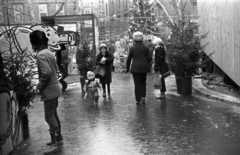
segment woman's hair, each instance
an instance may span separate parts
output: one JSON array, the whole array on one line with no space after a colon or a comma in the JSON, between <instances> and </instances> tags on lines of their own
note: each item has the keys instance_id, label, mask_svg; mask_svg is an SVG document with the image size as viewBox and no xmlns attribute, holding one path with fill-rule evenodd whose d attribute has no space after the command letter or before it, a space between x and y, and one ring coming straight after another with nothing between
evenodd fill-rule
<instances>
[{"instance_id":1,"label":"woman's hair","mask_svg":"<svg viewBox=\"0 0 240 155\"><path fill-rule=\"evenodd\" d=\"M42 45L46 45L47 47L48 43L48 38L47 38L45 33L44 32L39 30L37 30L33 31L30 35L30 41L32 45L37 46Z\"/></svg>"}]
</instances>

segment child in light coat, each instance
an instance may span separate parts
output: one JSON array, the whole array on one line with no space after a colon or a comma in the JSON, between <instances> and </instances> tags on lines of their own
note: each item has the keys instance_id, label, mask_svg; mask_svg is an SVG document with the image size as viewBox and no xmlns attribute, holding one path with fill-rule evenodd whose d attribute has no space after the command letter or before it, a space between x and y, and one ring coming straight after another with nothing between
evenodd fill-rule
<instances>
[{"instance_id":1,"label":"child in light coat","mask_svg":"<svg viewBox=\"0 0 240 155\"><path fill-rule=\"evenodd\" d=\"M95 78L95 74L91 71L88 71L87 74L87 80L85 81L84 90L85 94L86 92L84 99L88 98L89 97L92 101L93 99L93 104L91 105L96 105L98 104L99 96L99 90L101 90L101 86L98 79Z\"/></svg>"}]
</instances>

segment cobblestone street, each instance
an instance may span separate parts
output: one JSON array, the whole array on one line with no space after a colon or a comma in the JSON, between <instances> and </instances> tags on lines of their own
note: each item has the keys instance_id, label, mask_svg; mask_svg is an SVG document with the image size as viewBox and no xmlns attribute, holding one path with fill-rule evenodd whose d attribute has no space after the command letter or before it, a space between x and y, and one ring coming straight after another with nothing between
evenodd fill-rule
<instances>
[{"instance_id":1,"label":"cobblestone street","mask_svg":"<svg viewBox=\"0 0 240 155\"><path fill-rule=\"evenodd\" d=\"M179 155L184 155L189 154L196 155L237 155L240 151L239 147L240 143L239 115L240 111L239 107L233 107L218 101L209 100L201 97L193 93L192 96L181 96L176 94L175 82L174 77L167 78L167 97L165 101L155 100L158 95L158 91L153 89L151 74L148 77L148 84L146 106L136 106L134 98L134 93L133 82L131 74L118 73L114 73L113 77L112 90L112 96L105 99L101 97L97 107L89 107L90 103L84 100L79 83L70 84L67 90L60 99L60 103L58 112L62 123L62 132L64 139L63 151L57 155L144 155L148 154ZM43 109L43 103L40 102L38 97L33 105L35 108L30 110L29 116L30 122L30 136L12 155L40 155L47 148L46 144L50 139L48 132L48 127L44 120Z\"/></svg>"}]
</instances>

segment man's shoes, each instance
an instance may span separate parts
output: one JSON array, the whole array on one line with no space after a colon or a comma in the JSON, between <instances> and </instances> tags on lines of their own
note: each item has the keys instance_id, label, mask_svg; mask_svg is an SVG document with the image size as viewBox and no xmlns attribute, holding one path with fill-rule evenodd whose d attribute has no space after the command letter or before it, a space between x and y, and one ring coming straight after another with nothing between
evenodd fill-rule
<instances>
[{"instance_id":1,"label":"man's shoes","mask_svg":"<svg viewBox=\"0 0 240 155\"><path fill-rule=\"evenodd\" d=\"M141 101L137 101L136 105L141 105Z\"/></svg>"},{"instance_id":2,"label":"man's shoes","mask_svg":"<svg viewBox=\"0 0 240 155\"><path fill-rule=\"evenodd\" d=\"M62 140L63 142L63 138L60 132L58 134L54 135L55 133L54 132L50 132L51 140L52 141L47 143L48 146L55 145L62 145L63 144Z\"/></svg>"},{"instance_id":3,"label":"man's shoes","mask_svg":"<svg viewBox=\"0 0 240 155\"><path fill-rule=\"evenodd\" d=\"M104 91L103 96L104 97L106 97L106 93Z\"/></svg>"},{"instance_id":4,"label":"man's shoes","mask_svg":"<svg viewBox=\"0 0 240 155\"><path fill-rule=\"evenodd\" d=\"M57 145L52 145L48 148L49 149L45 151L44 154L45 155L55 155L60 152L62 151L62 146L60 145L55 146Z\"/></svg>"},{"instance_id":5,"label":"man's shoes","mask_svg":"<svg viewBox=\"0 0 240 155\"><path fill-rule=\"evenodd\" d=\"M159 97L155 98L158 99L165 99L165 93L161 93Z\"/></svg>"},{"instance_id":6,"label":"man's shoes","mask_svg":"<svg viewBox=\"0 0 240 155\"><path fill-rule=\"evenodd\" d=\"M142 105L145 105L146 104L145 99L145 97L142 97L141 100Z\"/></svg>"}]
</instances>

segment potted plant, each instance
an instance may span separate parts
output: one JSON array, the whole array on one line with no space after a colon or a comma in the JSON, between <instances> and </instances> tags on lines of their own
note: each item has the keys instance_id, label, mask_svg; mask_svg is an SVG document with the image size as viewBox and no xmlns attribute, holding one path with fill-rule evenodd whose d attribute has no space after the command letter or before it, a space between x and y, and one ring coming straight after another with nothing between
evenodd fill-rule
<instances>
[{"instance_id":1,"label":"potted plant","mask_svg":"<svg viewBox=\"0 0 240 155\"><path fill-rule=\"evenodd\" d=\"M197 74L199 69L200 69L202 62L201 64L202 51L204 46L201 46L200 41L200 40L206 36L207 35L201 35L201 36L197 34L198 27L199 25L193 20L186 18L182 14L181 18L179 18L175 21L171 20L173 21L167 20L167 22L168 26L171 31L171 33L170 40L169 38L166 42L167 56L167 60L169 65L169 69L175 74L177 87L177 92L178 94L187 95L191 94L192 90L192 77L196 74Z\"/></svg>"},{"instance_id":2,"label":"potted plant","mask_svg":"<svg viewBox=\"0 0 240 155\"><path fill-rule=\"evenodd\" d=\"M36 61L35 63L34 58L30 57L28 53L24 52L23 53L15 52L17 53L10 52L10 55L4 55L3 58L4 67L5 75L11 79L13 81L14 85L14 90L16 93L18 101L20 113L22 121L23 126L24 138L25 139L29 137L29 132L28 115L27 113L28 109L33 108L31 104L36 96L37 92L35 88L36 84L37 72Z\"/></svg>"}]
</instances>

